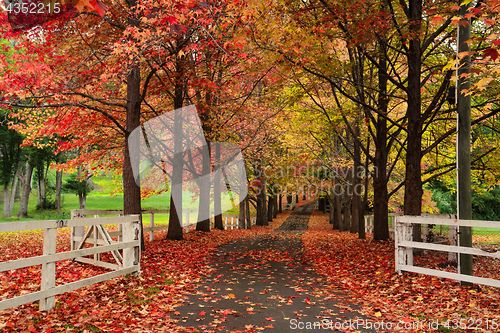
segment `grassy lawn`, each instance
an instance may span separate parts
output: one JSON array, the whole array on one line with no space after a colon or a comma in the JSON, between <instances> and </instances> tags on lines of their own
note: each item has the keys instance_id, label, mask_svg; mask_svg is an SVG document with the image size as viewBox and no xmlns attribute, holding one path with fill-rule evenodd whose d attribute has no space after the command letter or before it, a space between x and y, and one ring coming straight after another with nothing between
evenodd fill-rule
<instances>
[{"instance_id":1,"label":"grassy lawn","mask_svg":"<svg viewBox=\"0 0 500 333\"><path fill-rule=\"evenodd\" d=\"M29 218L20 219L15 216L19 209L19 201L15 202L13 212L13 217L6 218L1 217L0 222L8 222L28 220L67 219L71 218L71 210L79 208L78 196L72 193L62 193L61 198L62 201L61 214L57 215L57 210L37 210L37 192L35 187L30 196L28 207L28 212ZM112 194L117 188L118 179L111 179L107 176L98 176L91 179L96 185L93 191L87 196L86 205L86 209L105 210L118 210L123 209L123 194ZM142 209L147 210L165 210L169 209L170 193L164 193L142 200ZM197 211L198 203L197 199L194 203L191 197L183 198L184 209ZM155 214L155 224L163 224L168 222L168 214ZM55 172L49 172L48 183L55 184ZM238 214L238 208L229 210L226 214ZM0 211L3 211L3 198L0 192ZM63 183L69 179L71 175L63 175ZM149 224L149 216L144 216L144 222ZM196 219L196 214L190 214L190 220ZM36 186L35 181L33 186Z\"/></svg>"}]
</instances>

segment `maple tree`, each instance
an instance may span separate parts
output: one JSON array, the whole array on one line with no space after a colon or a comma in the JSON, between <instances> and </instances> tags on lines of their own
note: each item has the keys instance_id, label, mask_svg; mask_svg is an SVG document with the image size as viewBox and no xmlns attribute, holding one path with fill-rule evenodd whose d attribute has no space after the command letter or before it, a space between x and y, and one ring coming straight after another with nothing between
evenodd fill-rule
<instances>
[{"instance_id":1,"label":"maple tree","mask_svg":"<svg viewBox=\"0 0 500 333\"><path fill-rule=\"evenodd\" d=\"M125 214L140 214L140 191L134 180L126 141L130 132L142 122L160 114L165 110L180 108L188 101L196 101L200 107L208 139L219 139L216 120L225 120L224 115L211 113L225 108L217 101L222 94L220 88L238 79L238 73L225 72L223 67L229 67L239 53L238 47L228 42L224 36L238 19L236 12L238 4L229 2L215 5L193 2L171 2L167 5L130 1L126 3L130 10L116 2L108 8L102 22L92 12L85 12L66 22L54 21L47 23L43 28L33 32L38 39L19 34L14 35L18 40L17 50L22 50L9 59L3 58L5 93L2 102L10 107L27 106L26 110L16 109L17 117L30 119L28 141L42 135L58 135L71 138L66 142L59 141L59 151L79 149L82 153L66 163L69 168L90 160L95 162L91 171L122 166ZM177 215L172 213L168 238L182 240L182 231ZM37 116L30 113L33 108L46 110ZM103 24L99 31L92 28L97 24ZM228 112L227 117L232 118L235 112ZM34 101L28 106L23 100ZM176 209L171 201L170 209Z\"/></svg>"}]
</instances>

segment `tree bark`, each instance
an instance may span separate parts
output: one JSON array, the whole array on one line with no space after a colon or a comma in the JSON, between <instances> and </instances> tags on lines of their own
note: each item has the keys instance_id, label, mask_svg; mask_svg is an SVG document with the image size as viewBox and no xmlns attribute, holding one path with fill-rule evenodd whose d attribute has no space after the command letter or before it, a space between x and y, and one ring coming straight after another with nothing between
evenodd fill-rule
<instances>
[{"instance_id":1,"label":"tree bark","mask_svg":"<svg viewBox=\"0 0 500 333\"><path fill-rule=\"evenodd\" d=\"M221 176L218 172L214 178L214 206L215 218L214 227L220 230L224 230L221 208ZM220 159L221 155L220 148L220 144L215 142L215 169L216 171L222 168L220 164Z\"/></svg>"},{"instance_id":2,"label":"tree bark","mask_svg":"<svg viewBox=\"0 0 500 333\"><path fill-rule=\"evenodd\" d=\"M359 116L358 114L356 121L354 129L354 134L353 161L353 171L352 175L353 179L352 198L352 212L351 233L358 233L358 238L361 238L359 233L360 229L359 223L360 219L361 199L361 190L359 173L361 168L360 167L360 151L359 138L360 134L359 121Z\"/></svg>"},{"instance_id":3,"label":"tree bark","mask_svg":"<svg viewBox=\"0 0 500 333\"><path fill-rule=\"evenodd\" d=\"M33 172L33 167L28 161L26 164L26 171L24 177L21 178L22 186L22 190L20 202L20 207L18 212L17 217L27 217L28 215L28 209L29 197L32 189L31 186L31 180Z\"/></svg>"},{"instance_id":4,"label":"tree bark","mask_svg":"<svg viewBox=\"0 0 500 333\"><path fill-rule=\"evenodd\" d=\"M140 93L141 83L141 78L140 69L137 57L131 66L127 76L127 93L126 116L124 157L122 170L124 201L124 215L131 215L129 214L139 215L141 234L141 249L145 251L144 238L142 224L140 187L136 182L134 176L130 158L128 139L131 132L140 125L141 103L142 102ZM138 27L139 23L138 19L131 16L128 20L128 26ZM136 0L127 0L129 7L132 8L136 6Z\"/></svg>"},{"instance_id":5,"label":"tree bark","mask_svg":"<svg viewBox=\"0 0 500 333\"><path fill-rule=\"evenodd\" d=\"M277 194L273 194L273 218L274 220L277 216L277 212L278 208L277 210L278 203Z\"/></svg>"},{"instance_id":6,"label":"tree bark","mask_svg":"<svg viewBox=\"0 0 500 333\"><path fill-rule=\"evenodd\" d=\"M3 194L4 204L2 216L5 217L10 217L9 213L7 213L11 210L10 207L10 197L9 193L10 181L5 181L4 184Z\"/></svg>"},{"instance_id":7,"label":"tree bark","mask_svg":"<svg viewBox=\"0 0 500 333\"><path fill-rule=\"evenodd\" d=\"M364 174L364 193L362 202L362 206L360 214L360 223L359 221L360 229L360 233L359 238L362 239L366 239L366 228L364 216L366 212L366 210L368 199L369 176L368 170L370 159L370 158L369 154L365 155ZM370 151L370 139L368 139L367 142L367 151Z\"/></svg>"},{"instance_id":8,"label":"tree bark","mask_svg":"<svg viewBox=\"0 0 500 333\"><path fill-rule=\"evenodd\" d=\"M13 208L15 200L16 191L18 183L18 179L17 172L16 172L13 177L12 187L11 187L9 203L9 212L8 210L9 217L11 217L13 212Z\"/></svg>"},{"instance_id":9,"label":"tree bark","mask_svg":"<svg viewBox=\"0 0 500 333\"><path fill-rule=\"evenodd\" d=\"M373 183L374 191L374 221L373 240L389 240L388 216L387 169L387 120L379 114L376 121L376 127L375 150ZM388 81L386 51L384 42L380 42L380 58L379 62L380 66L378 74L379 88L378 108L381 113L386 114L388 108L387 85Z\"/></svg>"},{"instance_id":10,"label":"tree bark","mask_svg":"<svg viewBox=\"0 0 500 333\"><path fill-rule=\"evenodd\" d=\"M56 171L56 186L55 201L55 205L57 210L57 214L60 215L61 213L61 197L62 181L63 171Z\"/></svg>"},{"instance_id":11,"label":"tree bark","mask_svg":"<svg viewBox=\"0 0 500 333\"><path fill-rule=\"evenodd\" d=\"M200 191L199 199L198 218L198 222L196 226L196 230L201 231L210 232L210 194L211 182L202 180L200 183L199 191ZM210 153L210 147L207 145L203 147L203 156L202 177L207 177L207 175L210 175L211 168Z\"/></svg>"},{"instance_id":12,"label":"tree bark","mask_svg":"<svg viewBox=\"0 0 500 333\"><path fill-rule=\"evenodd\" d=\"M408 123L407 147L404 202L404 215L421 215L422 199L423 192L422 188L421 171L421 152L422 130L421 101L421 59L422 53L420 41L420 32L422 16L422 0L411 0L409 3L409 27L410 31L409 42L409 48L407 56L408 66L408 105L406 114ZM421 241L421 224L413 224L413 241Z\"/></svg>"},{"instance_id":13,"label":"tree bark","mask_svg":"<svg viewBox=\"0 0 500 333\"><path fill-rule=\"evenodd\" d=\"M239 204L239 211L238 224L238 228L241 229L245 229L245 219L246 213L245 215L246 208L245 204L246 200L246 196L245 199L241 200Z\"/></svg>"},{"instance_id":14,"label":"tree bark","mask_svg":"<svg viewBox=\"0 0 500 333\"><path fill-rule=\"evenodd\" d=\"M181 61L177 58L177 75L175 84L174 103L175 112L174 119L174 152L178 152L173 155L173 159L171 185L171 198L170 203L169 226L166 239L171 240L183 240L182 219L182 213L183 209L182 204L182 187L183 161L183 137L182 114L179 112L183 105L184 95L184 86L182 82L182 74L183 70ZM175 190L173 186L180 186L181 188Z\"/></svg>"},{"instance_id":15,"label":"tree bark","mask_svg":"<svg viewBox=\"0 0 500 333\"><path fill-rule=\"evenodd\" d=\"M250 210L250 206L249 197L247 194L247 197L245 199L246 219L246 227L247 229L251 229L251 223Z\"/></svg>"},{"instance_id":16,"label":"tree bark","mask_svg":"<svg viewBox=\"0 0 500 333\"><path fill-rule=\"evenodd\" d=\"M341 203L342 198L342 194L341 192L336 190L336 187L334 187L335 212L335 216L334 227L338 224L338 228L341 232L345 230L342 217L342 201ZM335 183L341 185L338 181L338 178L335 178Z\"/></svg>"},{"instance_id":17,"label":"tree bark","mask_svg":"<svg viewBox=\"0 0 500 333\"><path fill-rule=\"evenodd\" d=\"M351 193L352 183L352 179L351 170L349 170L347 174L346 185L345 184L344 197L344 213L343 220L344 230L341 231L348 231L350 230L351 222L351 209L352 197Z\"/></svg>"},{"instance_id":18,"label":"tree bark","mask_svg":"<svg viewBox=\"0 0 500 333\"><path fill-rule=\"evenodd\" d=\"M282 209L282 202L283 196L280 192L279 196L278 211L281 214L283 212Z\"/></svg>"},{"instance_id":19,"label":"tree bark","mask_svg":"<svg viewBox=\"0 0 500 333\"><path fill-rule=\"evenodd\" d=\"M272 195L271 195L269 196L268 197L268 201L267 205L268 209L267 214L267 220L268 222L272 222L273 220L273 206L274 206L273 202L274 200Z\"/></svg>"}]
</instances>

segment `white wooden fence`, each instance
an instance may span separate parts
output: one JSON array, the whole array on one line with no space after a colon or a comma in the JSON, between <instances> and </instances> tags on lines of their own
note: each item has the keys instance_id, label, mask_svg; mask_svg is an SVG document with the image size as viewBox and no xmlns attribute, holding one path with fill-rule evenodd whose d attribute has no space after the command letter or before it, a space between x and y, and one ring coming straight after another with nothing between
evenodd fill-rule
<instances>
[{"instance_id":1,"label":"white wooden fence","mask_svg":"<svg viewBox=\"0 0 500 333\"><path fill-rule=\"evenodd\" d=\"M365 232L369 233L373 233L374 225L374 215L364 215L365 223ZM389 220L391 221L389 229L389 235L391 239L394 239L394 232L395 218L402 215L398 213L388 213ZM440 218L455 219L457 215L447 214L436 214L422 213L421 217L430 218ZM427 236L429 231L428 224L424 224L422 236L425 243L426 242ZM450 240L452 241L456 239L456 228L450 228Z\"/></svg>"},{"instance_id":2,"label":"white wooden fence","mask_svg":"<svg viewBox=\"0 0 500 333\"><path fill-rule=\"evenodd\" d=\"M150 242L154 240L154 231L168 230L168 225L155 226L155 214L169 214L170 210L143 210L142 214L150 214L149 227L143 229L144 234L149 233ZM71 210L71 219L81 217L91 216L98 217L101 215L123 215L123 210L79 210ZM196 220L193 219L193 222L189 222L192 216L197 217L197 211L187 210L183 210L184 217L183 221L183 225L185 225L185 232L189 232L192 225L196 225ZM238 229L238 217L236 216L223 214L224 227L226 230L231 229ZM72 233L72 238L78 239L83 236L83 232L81 228L73 228ZM110 237L116 236L120 237L120 224L118 232L109 232ZM256 221L256 217L251 217L251 224L255 225ZM76 242L72 239L72 246L76 245ZM213 225L213 218L212 220L212 227Z\"/></svg>"},{"instance_id":3,"label":"white wooden fence","mask_svg":"<svg viewBox=\"0 0 500 333\"><path fill-rule=\"evenodd\" d=\"M0 272L18 269L42 264L41 275L41 286L39 291L7 299L0 301L0 310L6 309L39 300L39 307L41 311L47 311L53 308L55 304L55 296L63 293L131 273L140 274L140 230L138 216L125 216L127 217L91 218L86 218L70 220L53 220L6 223L0 223L0 232L7 232L44 229L43 244L43 255L39 256L9 261L0 263ZM104 252L112 252L116 260L119 254L119 264L110 266L114 271L77 281L56 286L56 262L91 255L98 255ZM95 247L87 248L79 247L70 251L56 253L56 245L57 229L67 227L73 228L89 226L87 230L96 230L95 235L100 231L104 237L106 232L102 225L118 223L123 226L122 241L113 241L105 243L99 242ZM123 255L120 255L119 250L123 250Z\"/></svg>"},{"instance_id":4,"label":"white wooden fence","mask_svg":"<svg viewBox=\"0 0 500 333\"><path fill-rule=\"evenodd\" d=\"M395 223L396 230L395 235L395 270L400 274L405 271L423 274L467 282L500 287L500 281L495 279L478 277L456 273L448 272L432 269L413 266L413 249L416 248L428 250L442 251L450 253L461 253L496 258L500 258L500 252L490 253L477 248L465 247L454 245L447 245L412 241L412 236L413 230L412 225L414 223L427 225L431 224L436 225L447 225L454 229L462 226L469 227L500 228L500 222L450 219L446 218L437 218L414 216L397 216Z\"/></svg>"},{"instance_id":5,"label":"white wooden fence","mask_svg":"<svg viewBox=\"0 0 500 333\"><path fill-rule=\"evenodd\" d=\"M365 224L365 232L368 233L373 233L374 227L374 215L366 215L364 216ZM399 214L395 213L389 213L388 216L391 221L391 225L394 226L394 218L395 216L399 216ZM394 229L393 227L389 227L389 235L392 240L393 238L394 233Z\"/></svg>"}]
</instances>

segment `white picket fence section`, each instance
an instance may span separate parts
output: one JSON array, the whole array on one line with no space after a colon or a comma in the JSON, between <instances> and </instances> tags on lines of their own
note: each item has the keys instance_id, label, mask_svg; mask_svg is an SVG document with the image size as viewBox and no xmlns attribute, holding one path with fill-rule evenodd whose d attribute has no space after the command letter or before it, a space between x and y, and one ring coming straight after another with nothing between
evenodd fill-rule
<instances>
[{"instance_id":1,"label":"white picket fence section","mask_svg":"<svg viewBox=\"0 0 500 333\"><path fill-rule=\"evenodd\" d=\"M149 225L150 226L143 229L144 234L149 233L149 238L151 242L155 239L154 234L155 231L168 230L168 225L155 226L155 214L169 214L170 210L145 210L141 212L143 215L150 214ZM91 216L98 217L101 215L123 215L123 210L85 210L80 209L71 211L71 219L82 217ZM189 210L183 210L184 217L183 220L183 224L185 232L189 232L192 226L196 226L197 211ZM228 215L222 214L223 218L224 228L233 230L238 228L238 216ZM72 230L72 236L77 238L82 237L83 233L82 229L75 229ZM116 232L111 232L109 233L111 237L116 236L120 237L121 230L119 225L119 230ZM251 224L256 225L256 217L251 217ZM190 222L192 217L194 217L193 222ZM212 217L212 228L214 222ZM72 240L72 245L76 242Z\"/></svg>"},{"instance_id":2,"label":"white picket fence section","mask_svg":"<svg viewBox=\"0 0 500 333\"><path fill-rule=\"evenodd\" d=\"M138 216L125 216L127 217L85 218L70 220L54 220L4 223L0 223L0 232L8 232L44 229L43 244L43 255L39 256L9 261L0 263L0 272L13 270L42 264L41 275L41 284L40 291L18 296L0 301L0 310L3 310L39 300L39 307L41 311L47 311L55 307L55 296L67 292L120 276L133 273L140 274L140 230ZM56 262L91 255L95 256L105 252L119 253L118 250L123 250L123 255L120 255L120 264L111 266L114 271L77 281L56 286ZM65 252L56 253L57 229L66 227L77 228L88 226L94 230L106 230L101 226L107 224L118 224L122 226L122 241L114 241L90 248L80 248Z\"/></svg>"},{"instance_id":3,"label":"white picket fence section","mask_svg":"<svg viewBox=\"0 0 500 333\"><path fill-rule=\"evenodd\" d=\"M479 284L487 285L495 287L500 287L500 281L495 279L478 277L456 273L447 272L438 270L419 267L413 265L413 248L428 250L442 251L450 253L461 253L496 258L500 258L500 252L491 253L476 248L464 247L457 245L449 245L419 242L412 241L413 228L411 224L436 225L445 225L450 226L450 230L455 229L462 226L467 227L473 227L500 228L500 222L488 221L463 220L444 218L439 218L415 216L396 216L395 227L395 269L400 275L404 271L411 272Z\"/></svg>"}]
</instances>

